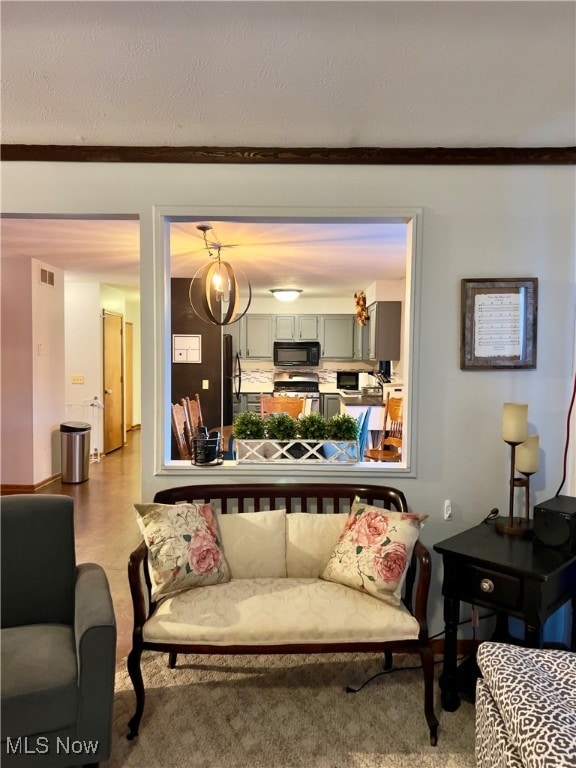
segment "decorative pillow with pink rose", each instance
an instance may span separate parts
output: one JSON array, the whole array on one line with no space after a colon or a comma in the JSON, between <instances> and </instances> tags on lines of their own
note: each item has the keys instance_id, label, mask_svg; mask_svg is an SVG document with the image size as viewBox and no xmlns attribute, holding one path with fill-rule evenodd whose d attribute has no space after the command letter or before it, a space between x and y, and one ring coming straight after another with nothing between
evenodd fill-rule
<instances>
[{"instance_id":1,"label":"decorative pillow with pink rose","mask_svg":"<svg viewBox=\"0 0 576 768\"><path fill-rule=\"evenodd\" d=\"M148 548L148 560L152 583L151 598L155 601L186 589L223 583L230 581L230 570L221 548L221 540L217 520L211 505L203 503L165 504L150 503L146 504L135 504L138 524Z\"/></svg>"},{"instance_id":2,"label":"decorative pillow with pink rose","mask_svg":"<svg viewBox=\"0 0 576 768\"><path fill-rule=\"evenodd\" d=\"M323 579L339 583L370 594L394 605L399 605L405 576L422 523L428 516L420 513L402 513L365 504L355 499L343 530L321 575Z\"/></svg>"}]
</instances>

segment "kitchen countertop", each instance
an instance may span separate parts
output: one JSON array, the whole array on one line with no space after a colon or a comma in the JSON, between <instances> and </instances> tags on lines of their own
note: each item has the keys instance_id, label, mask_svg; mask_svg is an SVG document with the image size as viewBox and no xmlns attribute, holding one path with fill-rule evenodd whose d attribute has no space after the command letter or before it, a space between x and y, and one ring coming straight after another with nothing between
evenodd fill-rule
<instances>
[{"instance_id":1,"label":"kitchen countertop","mask_svg":"<svg viewBox=\"0 0 576 768\"><path fill-rule=\"evenodd\" d=\"M384 407L384 403L381 395L346 395L340 394L341 401L346 407L363 406Z\"/></svg>"}]
</instances>

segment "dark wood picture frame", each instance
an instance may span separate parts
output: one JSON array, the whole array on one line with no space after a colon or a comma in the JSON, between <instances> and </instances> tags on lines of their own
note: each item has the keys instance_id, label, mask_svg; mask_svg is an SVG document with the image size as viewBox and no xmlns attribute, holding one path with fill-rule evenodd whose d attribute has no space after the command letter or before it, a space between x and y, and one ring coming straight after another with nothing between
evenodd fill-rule
<instances>
[{"instance_id":1,"label":"dark wood picture frame","mask_svg":"<svg viewBox=\"0 0 576 768\"><path fill-rule=\"evenodd\" d=\"M537 310L538 278L495 278L491 279L462 279L461 284L461 333L460 364L461 370L536 369L537 337Z\"/></svg>"}]
</instances>

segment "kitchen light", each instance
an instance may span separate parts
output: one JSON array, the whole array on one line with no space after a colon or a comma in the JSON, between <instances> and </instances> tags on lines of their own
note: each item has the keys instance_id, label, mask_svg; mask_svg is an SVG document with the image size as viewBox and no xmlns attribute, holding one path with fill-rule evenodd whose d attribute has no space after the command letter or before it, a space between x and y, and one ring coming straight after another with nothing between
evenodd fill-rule
<instances>
[{"instance_id":1,"label":"kitchen light","mask_svg":"<svg viewBox=\"0 0 576 768\"><path fill-rule=\"evenodd\" d=\"M271 292L277 300L284 302L290 302L298 298L302 291L298 289L271 289Z\"/></svg>"},{"instance_id":2,"label":"kitchen light","mask_svg":"<svg viewBox=\"0 0 576 768\"><path fill-rule=\"evenodd\" d=\"M220 254L222 245L218 241L208 242L206 233L212 230L212 226L208 224L201 224L196 226L203 234L204 242L211 260L197 271L190 284L189 293L190 304L199 318L206 322L220 326L232 324L240 319L247 311L250 305L252 296L251 285L242 271L237 267L235 272L230 264L222 259ZM240 310L242 302L240 291L239 276L243 285L243 292L247 297L245 306Z\"/></svg>"}]
</instances>

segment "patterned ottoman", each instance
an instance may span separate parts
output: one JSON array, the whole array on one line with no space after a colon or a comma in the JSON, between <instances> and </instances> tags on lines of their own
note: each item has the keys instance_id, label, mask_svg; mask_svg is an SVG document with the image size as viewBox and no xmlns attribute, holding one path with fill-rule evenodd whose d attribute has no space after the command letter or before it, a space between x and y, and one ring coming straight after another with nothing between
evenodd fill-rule
<instances>
[{"instance_id":1,"label":"patterned ottoman","mask_svg":"<svg viewBox=\"0 0 576 768\"><path fill-rule=\"evenodd\" d=\"M478 768L576 768L576 654L568 651L533 649L486 641L478 647L477 661L483 677L477 681L476 704L476 759Z\"/></svg>"}]
</instances>

